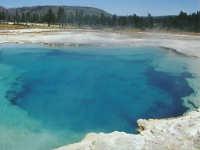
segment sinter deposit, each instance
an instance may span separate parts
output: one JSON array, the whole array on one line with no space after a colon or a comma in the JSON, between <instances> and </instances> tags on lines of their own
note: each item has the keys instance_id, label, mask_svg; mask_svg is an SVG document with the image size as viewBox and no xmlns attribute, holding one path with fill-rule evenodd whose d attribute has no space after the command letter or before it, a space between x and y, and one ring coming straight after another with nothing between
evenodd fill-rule
<instances>
[{"instance_id":1,"label":"sinter deposit","mask_svg":"<svg viewBox=\"0 0 200 150\"><path fill-rule=\"evenodd\" d=\"M76 150L80 149L87 150L122 150L145 149L159 150L170 149L181 149L185 150L199 149L200 147L200 108L198 111L194 111L189 113L185 116L178 118L172 118L160 120L153 120L155 119L145 120L141 119L137 121L139 127L140 133L139 135L127 134L123 132L115 132L108 134L100 133L98 134L94 133L90 133L79 143L69 145L65 147L58 148L58 150Z\"/></svg>"}]
</instances>

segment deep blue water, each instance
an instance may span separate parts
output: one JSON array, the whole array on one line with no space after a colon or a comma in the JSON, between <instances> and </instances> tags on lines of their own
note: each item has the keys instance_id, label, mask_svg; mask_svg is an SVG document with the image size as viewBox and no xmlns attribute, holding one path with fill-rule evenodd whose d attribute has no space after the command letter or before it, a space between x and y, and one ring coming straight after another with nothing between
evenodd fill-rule
<instances>
[{"instance_id":1,"label":"deep blue water","mask_svg":"<svg viewBox=\"0 0 200 150\"><path fill-rule=\"evenodd\" d=\"M61 144L65 145L66 143L77 142L86 134L90 132L103 132L122 131L130 133L137 133L136 129L137 127L136 121L140 118L158 118L175 117L181 115L187 111L187 108L182 105L182 98L189 95L194 92L188 85L186 78L192 78L192 75L189 73L183 59L156 48L151 47L113 48L52 48L33 45L27 46L7 46L1 46L0 57L0 63L17 70L21 73L6 74L6 77L12 76L16 76L14 80L10 82L5 94L5 98L9 103L9 107L16 107L27 114L28 118L36 120L41 124L36 133L43 129L57 134L58 131L66 132L61 138L66 138ZM179 72L172 73L163 67L162 71L156 70L154 63L161 61L166 57L175 57L184 63L169 62L173 63L172 68L181 68ZM6 71L6 69L0 69L0 74ZM19 121L15 126L20 126ZM54 148L56 144L49 146ZM76 134L76 136L68 135L69 134Z\"/></svg>"}]
</instances>

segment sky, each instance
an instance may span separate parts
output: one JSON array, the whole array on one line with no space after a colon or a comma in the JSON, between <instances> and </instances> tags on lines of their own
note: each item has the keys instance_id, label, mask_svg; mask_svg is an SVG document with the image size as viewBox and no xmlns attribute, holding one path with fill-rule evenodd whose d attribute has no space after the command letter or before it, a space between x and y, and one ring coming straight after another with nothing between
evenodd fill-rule
<instances>
[{"instance_id":1,"label":"sky","mask_svg":"<svg viewBox=\"0 0 200 150\"><path fill-rule=\"evenodd\" d=\"M49 5L57 5L78 6L86 6L99 8L104 10L112 14L121 15L131 15L136 14L140 16L145 16L149 13L153 16L173 15L177 15L179 14L181 10L190 14L197 11L200 11L200 0L0 0L0 6L2 6L6 8L19 7L28 6Z\"/></svg>"}]
</instances>

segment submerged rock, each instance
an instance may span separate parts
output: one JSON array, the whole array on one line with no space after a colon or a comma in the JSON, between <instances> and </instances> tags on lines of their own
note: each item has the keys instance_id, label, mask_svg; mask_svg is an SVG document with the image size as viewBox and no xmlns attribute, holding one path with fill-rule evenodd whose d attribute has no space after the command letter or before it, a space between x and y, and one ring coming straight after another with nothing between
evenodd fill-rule
<instances>
[{"instance_id":1,"label":"submerged rock","mask_svg":"<svg viewBox=\"0 0 200 150\"><path fill-rule=\"evenodd\" d=\"M107 134L103 133L95 134L97 133L89 133L81 142L58 148L58 150L77 150L75 149L84 150L90 150L90 149L94 150L98 149L99 150L117 150L148 149L191 149L189 150L195 149L199 149L200 147L200 107L198 110L189 113L181 117L176 118L162 119L158 120L154 119L145 120L141 119L137 121L140 130L140 134L136 135L132 134L128 134L123 132L115 132Z\"/></svg>"}]
</instances>

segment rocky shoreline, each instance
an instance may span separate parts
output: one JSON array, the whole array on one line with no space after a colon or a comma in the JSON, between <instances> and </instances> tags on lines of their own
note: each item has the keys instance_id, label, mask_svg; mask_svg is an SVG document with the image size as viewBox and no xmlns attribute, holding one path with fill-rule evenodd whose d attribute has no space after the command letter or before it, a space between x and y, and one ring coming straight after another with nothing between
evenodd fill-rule
<instances>
[{"instance_id":1,"label":"rocky shoreline","mask_svg":"<svg viewBox=\"0 0 200 150\"><path fill-rule=\"evenodd\" d=\"M107 134L101 133L98 134L94 133L90 133L79 143L73 144L66 146L58 148L58 150L97 150L122 150L145 149L153 149L157 150L178 149L184 150L188 149L193 150L200 148L200 108L196 111L191 112L184 116L176 118L161 119L159 120L155 119L151 119L147 120L143 119L138 120L137 123L139 127L140 134L136 135L132 134L128 134L123 132L115 132Z\"/></svg>"},{"instance_id":2,"label":"rocky shoreline","mask_svg":"<svg viewBox=\"0 0 200 150\"><path fill-rule=\"evenodd\" d=\"M200 58L198 56L194 56L186 53L180 52L173 48L171 48L160 46L160 48L168 51L176 54L179 55L186 57L196 58Z\"/></svg>"}]
</instances>

